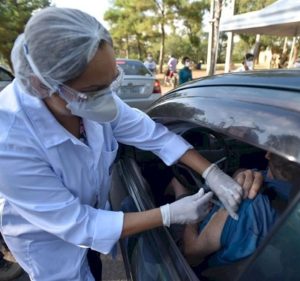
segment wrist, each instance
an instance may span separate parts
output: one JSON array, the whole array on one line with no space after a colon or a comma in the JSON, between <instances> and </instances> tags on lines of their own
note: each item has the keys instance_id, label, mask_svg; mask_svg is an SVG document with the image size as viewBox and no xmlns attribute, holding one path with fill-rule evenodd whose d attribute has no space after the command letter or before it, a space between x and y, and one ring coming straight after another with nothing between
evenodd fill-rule
<instances>
[{"instance_id":1,"label":"wrist","mask_svg":"<svg viewBox=\"0 0 300 281\"><path fill-rule=\"evenodd\" d=\"M170 205L168 204L161 206L160 209L162 220L163 225L169 227L170 227L171 222L170 221Z\"/></svg>"},{"instance_id":2,"label":"wrist","mask_svg":"<svg viewBox=\"0 0 300 281\"><path fill-rule=\"evenodd\" d=\"M202 174L202 177L206 180L208 175L211 171L211 170L215 169L213 168L217 166L215 164L211 164L208 168L206 168Z\"/></svg>"}]
</instances>

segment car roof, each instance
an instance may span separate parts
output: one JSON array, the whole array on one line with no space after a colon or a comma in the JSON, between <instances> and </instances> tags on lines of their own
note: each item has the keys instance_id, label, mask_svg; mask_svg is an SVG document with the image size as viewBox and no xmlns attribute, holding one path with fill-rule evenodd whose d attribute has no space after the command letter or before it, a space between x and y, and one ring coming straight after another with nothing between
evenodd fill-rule
<instances>
[{"instance_id":1,"label":"car roof","mask_svg":"<svg viewBox=\"0 0 300 281\"><path fill-rule=\"evenodd\" d=\"M153 118L163 123L182 121L191 122L243 141L278 154L290 160L300 163L300 71L294 70L282 70L277 71L259 71L244 73L234 73L212 76L199 79L183 85L173 90L154 103L147 113Z\"/></svg>"},{"instance_id":2,"label":"car roof","mask_svg":"<svg viewBox=\"0 0 300 281\"><path fill-rule=\"evenodd\" d=\"M230 86L228 85L256 87L280 88L300 91L300 69L291 69L289 70L285 69L283 70L264 70L258 71L238 72L234 72L225 74L221 74L212 76L207 76L190 82L182 85L180 88L196 87L203 86Z\"/></svg>"}]
</instances>

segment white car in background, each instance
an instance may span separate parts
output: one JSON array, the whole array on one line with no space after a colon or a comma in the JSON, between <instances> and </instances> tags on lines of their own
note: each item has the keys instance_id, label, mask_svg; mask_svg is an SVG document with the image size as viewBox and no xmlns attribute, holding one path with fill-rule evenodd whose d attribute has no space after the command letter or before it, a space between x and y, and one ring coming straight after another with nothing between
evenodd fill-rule
<instances>
[{"instance_id":1,"label":"white car in background","mask_svg":"<svg viewBox=\"0 0 300 281\"><path fill-rule=\"evenodd\" d=\"M161 95L161 89L159 80L155 79L153 75L145 66L142 62L138 60L128 59L124 59L118 58L116 61L118 66L122 68L124 72L124 80L122 83L120 91L118 93L119 97L132 107L137 108L141 110L145 110L149 108L152 103L158 99Z\"/></svg>"}]
</instances>

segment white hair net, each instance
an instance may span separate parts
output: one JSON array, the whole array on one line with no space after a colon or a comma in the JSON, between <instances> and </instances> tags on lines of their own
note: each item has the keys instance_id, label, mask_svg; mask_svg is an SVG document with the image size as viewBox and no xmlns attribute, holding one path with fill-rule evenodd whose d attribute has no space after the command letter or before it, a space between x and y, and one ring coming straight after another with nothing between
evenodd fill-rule
<instances>
[{"instance_id":1,"label":"white hair net","mask_svg":"<svg viewBox=\"0 0 300 281\"><path fill-rule=\"evenodd\" d=\"M83 72L88 63L94 56L100 44L103 40L112 46L112 40L107 30L93 17L79 10L63 8L49 7L38 12L33 15L26 25L24 33L19 36L15 42L11 54L11 58L16 79L17 79L27 92L38 97L46 97L57 91L60 84L77 77Z\"/></svg>"}]
</instances>

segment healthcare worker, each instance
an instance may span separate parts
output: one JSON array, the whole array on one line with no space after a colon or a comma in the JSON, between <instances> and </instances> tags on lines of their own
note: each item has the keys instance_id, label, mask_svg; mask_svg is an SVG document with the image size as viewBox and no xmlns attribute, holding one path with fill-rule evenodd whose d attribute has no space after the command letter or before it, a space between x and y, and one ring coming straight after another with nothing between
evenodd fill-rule
<instances>
[{"instance_id":1,"label":"healthcare worker","mask_svg":"<svg viewBox=\"0 0 300 281\"><path fill-rule=\"evenodd\" d=\"M164 225L193 223L202 219L207 213L211 192L204 195L203 191L162 207L138 213L111 212L107 202L111 178L111 166L118 150L118 142L149 150L158 155L168 166L179 160L204 176L209 187L220 199L234 218L243 191L240 186L216 166L211 164L194 150L190 144L163 126L154 122L145 113L131 108L120 100L115 93L122 82L122 72L116 66L111 37L104 27L94 18L78 10L50 7L35 13L26 25L24 33L17 38L12 51L12 62L16 79L2 91L0 97L0 163L1 231L5 241L16 259L33 280L43 281L62 280L94 280L86 257L88 248L106 254L110 252L119 238Z\"/></svg>"}]
</instances>

